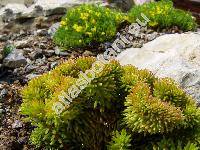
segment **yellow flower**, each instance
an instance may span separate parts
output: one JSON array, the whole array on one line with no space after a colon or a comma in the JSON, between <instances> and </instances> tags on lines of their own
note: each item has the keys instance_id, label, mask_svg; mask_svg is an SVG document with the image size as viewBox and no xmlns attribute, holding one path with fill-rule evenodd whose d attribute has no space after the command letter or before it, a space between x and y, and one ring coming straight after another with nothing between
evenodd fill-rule
<instances>
[{"instance_id":1,"label":"yellow flower","mask_svg":"<svg viewBox=\"0 0 200 150\"><path fill-rule=\"evenodd\" d=\"M110 9L108 8L106 8L106 11L110 11Z\"/></svg>"},{"instance_id":2,"label":"yellow flower","mask_svg":"<svg viewBox=\"0 0 200 150\"><path fill-rule=\"evenodd\" d=\"M83 29L83 27L81 26L76 25L78 24L74 24L73 26L73 30L74 28L76 32L81 32Z\"/></svg>"},{"instance_id":3,"label":"yellow flower","mask_svg":"<svg viewBox=\"0 0 200 150\"><path fill-rule=\"evenodd\" d=\"M152 11L150 11L150 15L153 16L156 14Z\"/></svg>"},{"instance_id":4,"label":"yellow flower","mask_svg":"<svg viewBox=\"0 0 200 150\"><path fill-rule=\"evenodd\" d=\"M166 5L166 6L164 7L167 11L170 7Z\"/></svg>"},{"instance_id":5,"label":"yellow flower","mask_svg":"<svg viewBox=\"0 0 200 150\"><path fill-rule=\"evenodd\" d=\"M98 18L100 15L100 14L101 13L97 12L95 13Z\"/></svg>"},{"instance_id":6,"label":"yellow flower","mask_svg":"<svg viewBox=\"0 0 200 150\"><path fill-rule=\"evenodd\" d=\"M105 32L100 33L103 35L105 35Z\"/></svg>"},{"instance_id":7,"label":"yellow flower","mask_svg":"<svg viewBox=\"0 0 200 150\"><path fill-rule=\"evenodd\" d=\"M93 32L96 32L96 27L95 27L91 29Z\"/></svg>"},{"instance_id":8,"label":"yellow flower","mask_svg":"<svg viewBox=\"0 0 200 150\"><path fill-rule=\"evenodd\" d=\"M60 25L63 26L67 25L66 24L66 22L65 21L61 21Z\"/></svg>"},{"instance_id":9,"label":"yellow flower","mask_svg":"<svg viewBox=\"0 0 200 150\"><path fill-rule=\"evenodd\" d=\"M157 12L157 14L161 14L162 12L162 11L158 6L157 8L156 14Z\"/></svg>"},{"instance_id":10,"label":"yellow flower","mask_svg":"<svg viewBox=\"0 0 200 150\"><path fill-rule=\"evenodd\" d=\"M79 40L79 43L83 42L81 41L83 40Z\"/></svg>"},{"instance_id":11,"label":"yellow flower","mask_svg":"<svg viewBox=\"0 0 200 150\"><path fill-rule=\"evenodd\" d=\"M159 24L156 22L149 22L149 25L153 27Z\"/></svg>"},{"instance_id":12,"label":"yellow flower","mask_svg":"<svg viewBox=\"0 0 200 150\"><path fill-rule=\"evenodd\" d=\"M86 32L87 35L91 36L93 34L90 32Z\"/></svg>"},{"instance_id":13,"label":"yellow flower","mask_svg":"<svg viewBox=\"0 0 200 150\"><path fill-rule=\"evenodd\" d=\"M120 21L122 17L119 13L116 17L116 20L119 21Z\"/></svg>"},{"instance_id":14,"label":"yellow flower","mask_svg":"<svg viewBox=\"0 0 200 150\"><path fill-rule=\"evenodd\" d=\"M96 22L93 18L91 22L94 24L96 23Z\"/></svg>"},{"instance_id":15,"label":"yellow flower","mask_svg":"<svg viewBox=\"0 0 200 150\"><path fill-rule=\"evenodd\" d=\"M81 13L81 17L80 18L84 20L87 20L89 16L89 14L87 13Z\"/></svg>"},{"instance_id":16,"label":"yellow flower","mask_svg":"<svg viewBox=\"0 0 200 150\"><path fill-rule=\"evenodd\" d=\"M124 20L128 20L127 21L130 19L128 18L130 17L126 16L125 15Z\"/></svg>"}]
</instances>

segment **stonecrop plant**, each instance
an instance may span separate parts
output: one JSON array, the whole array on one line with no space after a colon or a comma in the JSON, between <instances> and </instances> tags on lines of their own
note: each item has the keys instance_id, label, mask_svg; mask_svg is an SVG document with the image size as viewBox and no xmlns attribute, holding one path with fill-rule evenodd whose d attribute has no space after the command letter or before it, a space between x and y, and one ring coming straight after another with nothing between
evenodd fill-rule
<instances>
[{"instance_id":1,"label":"stonecrop plant","mask_svg":"<svg viewBox=\"0 0 200 150\"><path fill-rule=\"evenodd\" d=\"M118 62L113 60L105 64L102 71L96 74L94 78L69 105L66 106L63 112L59 115L51 108L58 101L62 91L66 91L71 86L75 84L79 77L80 71L84 72L91 69L92 65L96 60L96 58L90 57L81 57L76 59L71 59L57 67L53 70L41 76L31 80L28 84L22 91L23 103L21 107L21 113L27 116L26 120L32 123L35 128L32 133L30 139L32 143L38 148L49 149L53 150L58 149L68 149L97 150L107 149L110 150L126 150L130 149L137 150L198 150L200 147L200 110L197 106L195 101L180 88L173 80L166 78L160 79L156 77L150 72L146 70L140 70L133 66L129 65L125 66L121 66Z\"/></svg>"},{"instance_id":2,"label":"stonecrop plant","mask_svg":"<svg viewBox=\"0 0 200 150\"><path fill-rule=\"evenodd\" d=\"M66 16L64 16L60 24L59 28L54 36L54 42L62 48L64 49L69 48L74 48L81 47L90 46L111 40L115 35L117 32L117 28L123 21L127 19L127 16L121 12L100 6L96 5L94 5L85 4L71 9L67 12Z\"/></svg>"},{"instance_id":3,"label":"stonecrop plant","mask_svg":"<svg viewBox=\"0 0 200 150\"><path fill-rule=\"evenodd\" d=\"M162 0L158 2L145 3L144 5L135 6L129 11L129 15L131 22L135 22L137 18L140 19L141 19L141 13L145 14L149 19L150 21L148 24L149 27L158 28L162 28L160 29L166 28L170 28L174 26L176 26L185 31L191 30L195 30L197 28L197 24L194 17L191 14L191 13L183 11L184 10L177 9L173 7L173 2L170 0Z\"/></svg>"}]
</instances>

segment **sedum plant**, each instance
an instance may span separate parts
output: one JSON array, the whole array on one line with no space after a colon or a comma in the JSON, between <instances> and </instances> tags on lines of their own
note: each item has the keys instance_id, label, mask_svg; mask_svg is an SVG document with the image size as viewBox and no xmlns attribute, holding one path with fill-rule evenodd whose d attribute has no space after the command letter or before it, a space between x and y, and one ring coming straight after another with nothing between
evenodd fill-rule
<instances>
[{"instance_id":1,"label":"sedum plant","mask_svg":"<svg viewBox=\"0 0 200 150\"><path fill-rule=\"evenodd\" d=\"M52 107L55 103L59 101L59 97L63 91L67 91L71 86L76 84L82 72L86 72L91 69L96 59L92 57L82 57L75 59L71 59L57 67L53 70L41 76L31 80L28 84L22 91L23 102L21 108L21 113L27 116L25 120L32 123L35 128L32 133L30 139L32 143L39 149L69 149L100 150L104 149L113 150L143 149L154 150L171 150L175 149L180 150L198 150L200 147L200 110L193 99L188 95L172 80L167 78L159 79L150 72L146 70L140 70L133 66L129 65L125 66L121 66L118 62L113 60L104 64L101 72L96 73L94 77L69 104L65 106L63 111L58 115Z\"/></svg>"},{"instance_id":2,"label":"sedum plant","mask_svg":"<svg viewBox=\"0 0 200 150\"><path fill-rule=\"evenodd\" d=\"M122 13L118 11L107 8L101 6L95 5L84 4L74 8L70 9L67 13L63 18L60 24L60 26L54 36L54 42L62 48L64 49L67 48L73 48L89 46L111 40L115 35L117 31L119 24L123 22L123 20L127 19L127 17Z\"/></svg>"},{"instance_id":3,"label":"sedum plant","mask_svg":"<svg viewBox=\"0 0 200 150\"><path fill-rule=\"evenodd\" d=\"M150 22L148 22L148 26L150 27L157 28L162 28L160 29L166 28L170 28L174 26L176 26L185 31L191 30L195 30L197 27L197 22L196 24L195 19L191 14L191 13L183 11L184 10L175 9L173 6L173 2L170 0L162 0L158 2L156 2L146 3L142 5L138 6L134 6L129 12L129 15L131 22L135 22L137 18L142 20L141 13L142 13L147 16L148 19L149 17Z\"/></svg>"}]
</instances>

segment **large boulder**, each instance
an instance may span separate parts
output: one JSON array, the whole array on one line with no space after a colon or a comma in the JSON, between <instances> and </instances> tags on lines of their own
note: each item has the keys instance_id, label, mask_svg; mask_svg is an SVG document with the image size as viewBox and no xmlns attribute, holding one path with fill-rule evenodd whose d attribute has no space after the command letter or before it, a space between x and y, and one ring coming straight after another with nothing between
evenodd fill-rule
<instances>
[{"instance_id":1,"label":"large boulder","mask_svg":"<svg viewBox=\"0 0 200 150\"><path fill-rule=\"evenodd\" d=\"M146 44L141 48L131 48L126 50L119 54L117 58L122 65L130 64L134 65L141 69L147 69L151 71L156 75L160 77L168 77L172 78L180 84L180 85L187 93L192 95L196 99L199 104L200 102L200 33L187 33L183 34L169 34L161 36L154 40Z\"/></svg>"}]
</instances>

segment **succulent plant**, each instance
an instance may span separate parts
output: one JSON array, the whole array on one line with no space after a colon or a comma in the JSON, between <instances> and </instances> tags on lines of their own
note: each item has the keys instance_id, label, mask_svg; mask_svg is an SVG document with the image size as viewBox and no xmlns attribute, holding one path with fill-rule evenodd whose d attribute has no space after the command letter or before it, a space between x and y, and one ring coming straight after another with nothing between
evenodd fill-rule
<instances>
[{"instance_id":1,"label":"succulent plant","mask_svg":"<svg viewBox=\"0 0 200 150\"><path fill-rule=\"evenodd\" d=\"M60 100L58 96L62 96L62 91L66 91L72 86L76 84L80 77L80 72L86 72L91 69L97 60L92 57L81 57L76 59L71 59L57 67L53 70L41 76L31 80L28 84L22 91L23 103L21 107L21 113L27 116L26 121L30 122L36 127L31 135L31 142L39 148L52 149L93 149L97 150L106 149L114 150L139 149L174 149L195 150L200 148L200 110L196 105L195 101L188 95L172 80L167 78L161 79L156 77L150 72L146 70L140 70L135 67L130 65L122 66L118 62L113 60L103 65L102 71L95 73L95 77L85 86L69 104L64 106L64 110L58 115L51 107Z\"/></svg>"}]
</instances>

